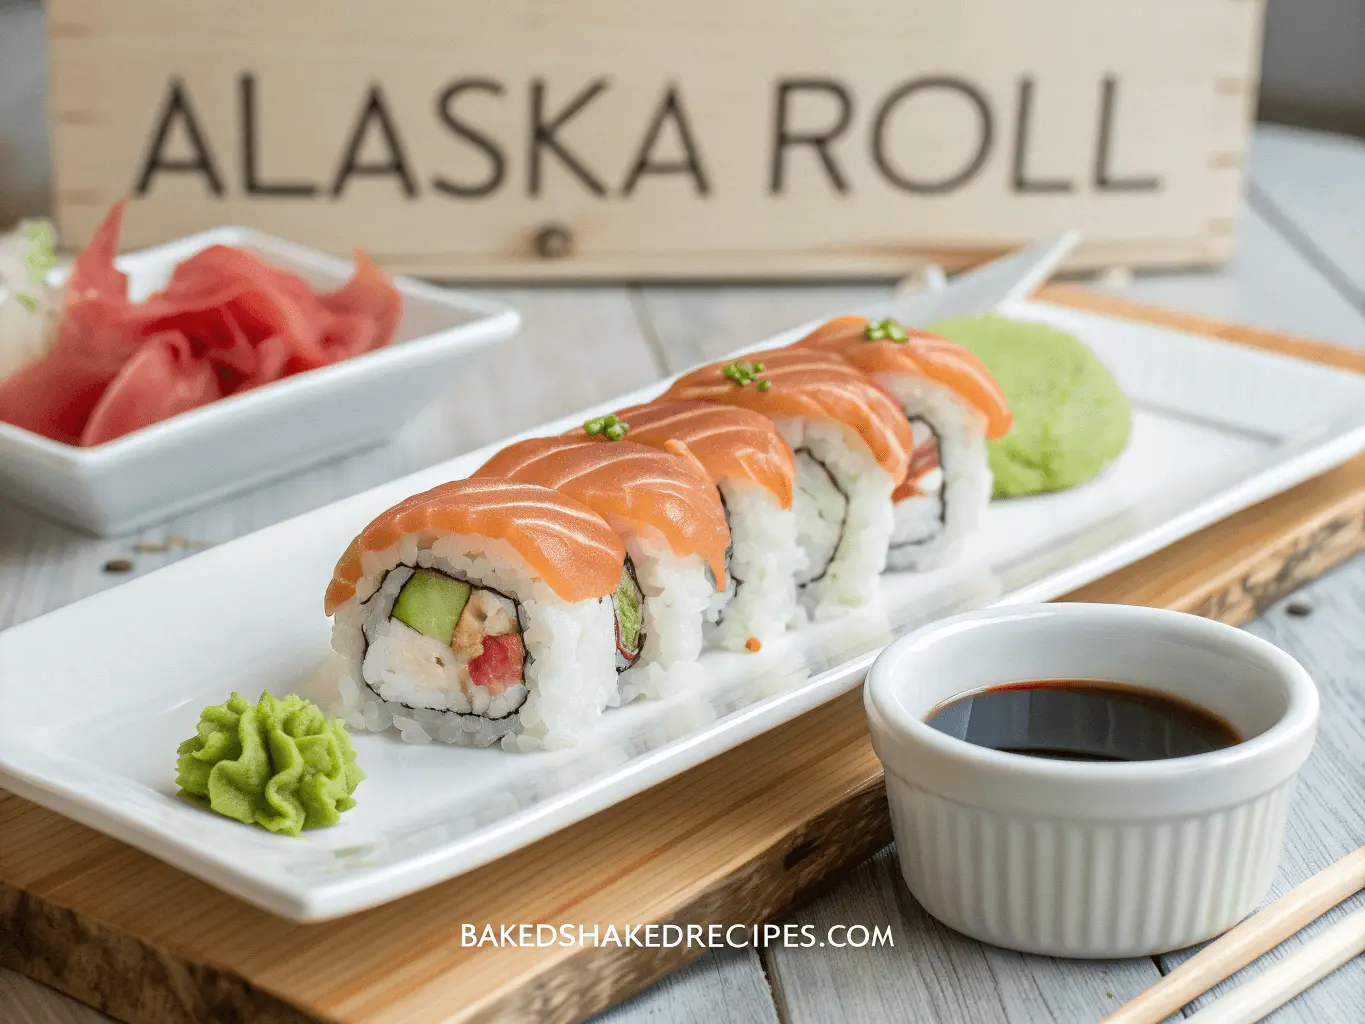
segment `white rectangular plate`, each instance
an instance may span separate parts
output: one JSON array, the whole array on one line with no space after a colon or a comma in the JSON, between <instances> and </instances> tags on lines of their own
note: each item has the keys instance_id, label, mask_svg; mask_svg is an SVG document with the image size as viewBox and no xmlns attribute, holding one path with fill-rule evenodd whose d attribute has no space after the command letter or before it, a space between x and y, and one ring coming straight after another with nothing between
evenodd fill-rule
<instances>
[{"instance_id":1,"label":"white rectangular plate","mask_svg":"<svg viewBox=\"0 0 1365 1024\"><path fill-rule=\"evenodd\" d=\"M493 450L475 452L212 550L0 634L0 784L153 854L270 911L299 920L318 920L357 911L450 878L568 825L775 727L857 685L876 652L895 635L936 616L989 604L1050 599L1135 561L1183 536L1342 462L1365 447L1365 378L1212 339L1011 299L1002 311L1073 331L1112 368L1136 409L1131 444L1115 464L1093 482L1065 493L993 503L967 555L954 566L926 575L888 574L879 603L843 621L803 629L753 655L707 652L706 692L611 711L576 750L536 754L401 744L393 735L358 735L354 741L368 778L341 826L288 840L217 817L175 797L175 746L193 733L199 710L236 690L250 696L319 686L317 668L328 659L329 624L320 607L334 561L354 534L376 513L417 490L469 473ZM590 415L652 397L658 386L584 413ZM532 433L558 433L582 417L552 423ZM901 303L901 311L924 312L924 296Z\"/></svg>"}]
</instances>

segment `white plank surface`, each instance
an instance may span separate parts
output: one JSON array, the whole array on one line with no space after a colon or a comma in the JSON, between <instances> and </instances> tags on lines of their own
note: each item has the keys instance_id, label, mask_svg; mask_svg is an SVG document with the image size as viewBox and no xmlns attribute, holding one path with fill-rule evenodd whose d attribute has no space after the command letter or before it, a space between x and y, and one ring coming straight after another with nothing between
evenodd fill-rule
<instances>
[{"instance_id":1,"label":"white plank surface","mask_svg":"<svg viewBox=\"0 0 1365 1024\"><path fill-rule=\"evenodd\" d=\"M1344 286L1360 308L1365 309L1365 140L1264 124L1257 129L1251 153L1251 198L1297 243L1313 256L1325 275Z\"/></svg>"},{"instance_id":2,"label":"white plank surface","mask_svg":"<svg viewBox=\"0 0 1365 1024\"><path fill-rule=\"evenodd\" d=\"M779 1024L780 1017L757 953L746 950L709 951L693 963L658 982L650 988L595 1019L598 1024L679 1024L685 1022L703 1024Z\"/></svg>"},{"instance_id":3,"label":"white plank surface","mask_svg":"<svg viewBox=\"0 0 1365 1024\"><path fill-rule=\"evenodd\" d=\"M1238 251L1229 265L1213 271L1178 274L1138 274L1120 285L1100 279L1085 282L1098 290L1139 301L1272 330L1287 332L1354 346L1365 346L1365 317L1348 296L1314 264L1313 259L1275 227L1253 200L1243 213ZM1360 222L1359 244L1365 249L1365 217Z\"/></svg>"},{"instance_id":4,"label":"white plank surface","mask_svg":"<svg viewBox=\"0 0 1365 1024\"><path fill-rule=\"evenodd\" d=\"M0 969L0 1020L8 1024L107 1024L110 1018L96 1010L44 987L17 973Z\"/></svg>"},{"instance_id":5,"label":"white plank surface","mask_svg":"<svg viewBox=\"0 0 1365 1024\"><path fill-rule=\"evenodd\" d=\"M670 374L726 354L736 348L812 319L844 312L852 304L887 299L892 293L891 285L814 286L806 285L782 285L720 288L685 285L660 285L641 288L642 317L646 331Z\"/></svg>"},{"instance_id":6,"label":"white plank surface","mask_svg":"<svg viewBox=\"0 0 1365 1024\"><path fill-rule=\"evenodd\" d=\"M1294 598L1280 602L1247 627L1252 632L1280 646L1301 661L1318 685L1322 700L1322 726L1314 751L1301 775L1288 820L1285 853L1269 899L1273 899L1365 842L1365 661L1365 556L1361 556L1302 589ZM1365 957L1356 957L1269 1018L1281 1024L1321 1024L1365 1021ZM1197 1010L1270 964L1278 962L1354 910L1365 908L1364 890L1191 1005ZM1167 971L1196 951L1192 950L1161 958ZM1300 610L1312 608L1308 616L1290 615L1286 609L1292 603Z\"/></svg>"},{"instance_id":7,"label":"white plank surface","mask_svg":"<svg viewBox=\"0 0 1365 1024\"><path fill-rule=\"evenodd\" d=\"M1026 1024L1041 1021L1067 1022L1096 1019L1159 980L1157 965L1149 958L1110 962L1065 961L1004 950L959 935L928 916L907 892L893 849L889 847L839 881L827 895L793 915L794 923L811 926L815 936L826 936L835 925L890 928L893 943L874 948L776 947L767 953L774 988L789 1024L819 1024L835 1020L863 1024L885 1021L917 1021Z\"/></svg>"}]
</instances>

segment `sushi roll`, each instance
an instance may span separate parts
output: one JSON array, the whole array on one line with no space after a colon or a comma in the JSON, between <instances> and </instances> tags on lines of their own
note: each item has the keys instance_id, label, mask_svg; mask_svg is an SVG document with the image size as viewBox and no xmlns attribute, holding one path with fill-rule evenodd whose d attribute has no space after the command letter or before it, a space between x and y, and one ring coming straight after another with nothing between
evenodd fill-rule
<instances>
[{"instance_id":1,"label":"sushi roll","mask_svg":"<svg viewBox=\"0 0 1365 1024\"><path fill-rule=\"evenodd\" d=\"M510 749L569 746L616 698L613 598L622 580L626 550L603 518L564 494L532 484L481 479L456 481L413 496L387 510L365 527L340 557L325 596L325 610L334 618L332 647L349 662L349 678L342 681L342 701L351 724L376 732L396 726L405 741L487 746L499 741Z\"/></svg>"},{"instance_id":2,"label":"sushi roll","mask_svg":"<svg viewBox=\"0 0 1365 1024\"><path fill-rule=\"evenodd\" d=\"M910 473L894 492L895 522L888 557L888 568L923 571L947 564L960 549L963 541L977 526L991 496L992 484L986 441L1007 434L1014 421L1002 389L986 367L967 349L931 334L908 328L889 318L874 324L861 317L849 316L829 321L795 344L800 347L838 353L895 397L914 430L917 446Z\"/></svg>"},{"instance_id":3,"label":"sushi roll","mask_svg":"<svg viewBox=\"0 0 1365 1024\"><path fill-rule=\"evenodd\" d=\"M794 502L799 542L808 562L796 575L803 605L818 619L833 618L873 597L878 575L884 570L893 524L890 496L905 478L914 441L910 427L893 398L836 354L809 349L790 348L752 353L745 360L700 368L679 378L663 397L668 400L701 400L747 408L769 417L795 452Z\"/></svg>"},{"instance_id":4,"label":"sushi roll","mask_svg":"<svg viewBox=\"0 0 1365 1024\"><path fill-rule=\"evenodd\" d=\"M591 421L578 435L529 439L512 445L491 458L474 475L534 483L557 490L599 514L621 537L627 556L616 604L616 662L621 700L662 696L695 680L700 672L696 662L703 645L702 622L716 592L725 590L725 556L730 538L718 492L687 448L676 444L673 454L627 440L619 422Z\"/></svg>"},{"instance_id":5,"label":"sushi roll","mask_svg":"<svg viewBox=\"0 0 1365 1024\"><path fill-rule=\"evenodd\" d=\"M714 595L704 630L707 644L734 650L754 650L785 631L796 610L795 574L806 562L797 538L797 523L793 507L794 454L769 418L751 410L705 402L657 402L621 410L616 419L631 441L667 450L680 441L700 463L719 491L731 537L726 563L725 590Z\"/></svg>"}]
</instances>

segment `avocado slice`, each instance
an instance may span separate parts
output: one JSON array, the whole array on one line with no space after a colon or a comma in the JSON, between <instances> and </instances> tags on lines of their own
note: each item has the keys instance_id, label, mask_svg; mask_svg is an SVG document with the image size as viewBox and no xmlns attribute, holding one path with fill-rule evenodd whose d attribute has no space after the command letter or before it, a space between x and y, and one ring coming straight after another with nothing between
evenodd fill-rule
<instances>
[{"instance_id":1,"label":"avocado slice","mask_svg":"<svg viewBox=\"0 0 1365 1024\"><path fill-rule=\"evenodd\" d=\"M643 595L635 579L632 568L628 561L622 574L618 587L613 596L617 627L618 643L625 651L634 654L640 649L641 644Z\"/></svg>"},{"instance_id":2,"label":"avocado slice","mask_svg":"<svg viewBox=\"0 0 1365 1024\"><path fill-rule=\"evenodd\" d=\"M400 591L392 611L392 616L421 633L447 646L451 644L456 626L472 592L471 585L434 570L417 569Z\"/></svg>"}]
</instances>

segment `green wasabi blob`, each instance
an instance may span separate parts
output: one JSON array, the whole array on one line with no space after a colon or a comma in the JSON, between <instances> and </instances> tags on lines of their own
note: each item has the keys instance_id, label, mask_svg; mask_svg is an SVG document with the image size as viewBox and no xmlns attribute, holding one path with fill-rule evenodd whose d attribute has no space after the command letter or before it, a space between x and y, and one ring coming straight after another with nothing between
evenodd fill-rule
<instances>
[{"instance_id":1,"label":"green wasabi blob","mask_svg":"<svg viewBox=\"0 0 1365 1024\"><path fill-rule=\"evenodd\" d=\"M969 349L985 363L1002 387L1015 417L1013 427L1003 438L988 442L995 497L1019 496L1072 488L1094 477L1121 453L1129 440L1132 413L1127 399L1106 367L1083 343L1069 334L1042 324L1018 321L991 314L946 320L929 326L929 330Z\"/></svg>"},{"instance_id":2,"label":"green wasabi blob","mask_svg":"<svg viewBox=\"0 0 1365 1024\"><path fill-rule=\"evenodd\" d=\"M418 568L404 585L395 602L391 615L417 631L447 646L451 645L456 627L472 592L471 585L436 571Z\"/></svg>"},{"instance_id":3,"label":"green wasabi blob","mask_svg":"<svg viewBox=\"0 0 1365 1024\"><path fill-rule=\"evenodd\" d=\"M343 719L328 719L316 705L294 694L279 699L265 692L254 705L235 692L225 704L207 707L201 714L195 736L179 744L176 781L183 793L206 800L212 810L246 824L257 824L271 831L297 837L303 829L332 826L356 803L351 794L366 776L359 767Z\"/></svg>"}]
</instances>

